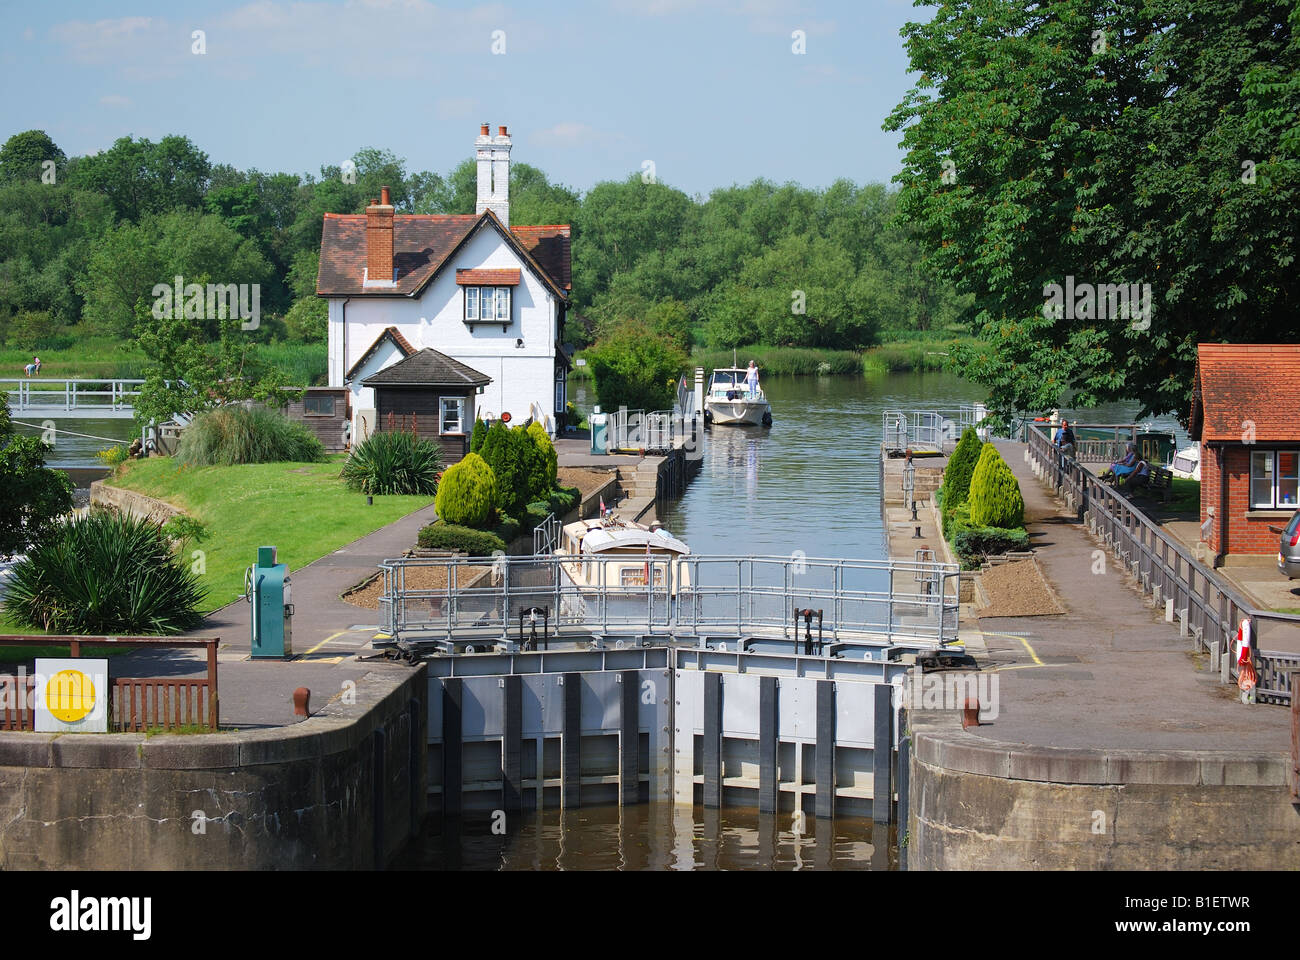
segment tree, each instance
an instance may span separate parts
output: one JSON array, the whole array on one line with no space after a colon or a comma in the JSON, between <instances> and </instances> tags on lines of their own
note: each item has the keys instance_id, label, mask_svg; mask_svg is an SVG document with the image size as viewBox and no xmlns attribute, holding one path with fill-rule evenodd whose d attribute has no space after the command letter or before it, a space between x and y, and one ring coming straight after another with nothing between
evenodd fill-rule
<instances>
[{"instance_id":1,"label":"tree","mask_svg":"<svg viewBox=\"0 0 1300 960\"><path fill-rule=\"evenodd\" d=\"M147 358L144 381L135 404L135 418L142 424L166 422L176 414L197 414L231 402L253 400L271 407L282 407L295 398L284 373L264 361L257 345L242 329L238 316L216 321L219 336L215 345L208 342L202 322L176 315L155 319L142 299L137 306L138 329L137 344Z\"/></svg>"},{"instance_id":2,"label":"tree","mask_svg":"<svg viewBox=\"0 0 1300 960\"><path fill-rule=\"evenodd\" d=\"M435 502L435 509L440 519L451 524L460 524L471 527L481 527L490 520L497 498L497 485L493 471L478 454L471 452L444 472L438 486Z\"/></svg>"},{"instance_id":3,"label":"tree","mask_svg":"<svg viewBox=\"0 0 1300 960\"><path fill-rule=\"evenodd\" d=\"M984 444L979 438L974 428L968 426L963 432L955 449L943 473L942 488L942 505L945 512L968 500L972 475L981 457Z\"/></svg>"},{"instance_id":4,"label":"tree","mask_svg":"<svg viewBox=\"0 0 1300 960\"><path fill-rule=\"evenodd\" d=\"M48 160L54 161L56 180L58 172L66 160L65 154L43 130L30 130L12 135L0 148L0 182L8 183L21 180L40 181L45 170L44 163Z\"/></svg>"},{"instance_id":5,"label":"tree","mask_svg":"<svg viewBox=\"0 0 1300 960\"><path fill-rule=\"evenodd\" d=\"M585 356L591 369L599 402L603 409L613 411L625 406L630 409L659 410L671 407L675 396L674 384L687 364L687 357L680 347L668 339L655 333L642 322L630 321L623 324L586 351Z\"/></svg>"},{"instance_id":6,"label":"tree","mask_svg":"<svg viewBox=\"0 0 1300 960\"><path fill-rule=\"evenodd\" d=\"M10 420L6 394L0 392L0 556L17 554L38 542L53 528L59 518L71 511L73 486L68 474L45 467L45 456L52 447L38 438L17 436Z\"/></svg>"},{"instance_id":7,"label":"tree","mask_svg":"<svg viewBox=\"0 0 1300 960\"><path fill-rule=\"evenodd\" d=\"M75 187L106 196L120 219L136 222L146 215L163 213L177 208L196 209L201 207L211 171L209 158L186 137L173 135L164 137L156 144L145 138L136 140L129 136L118 139L111 148L93 156L81 157L70 170L69 177Z\"/></svg>"},{"instance_id":8,"label":"tree","mask_svg":"<svg viewBox=\"0 0 1300 960\"><path fill-rule=\"evenodd\" d=\"M546 430L539 421L534 421L527 429L528 436L538 452L538 461L534 468L536 472L530 482L530 487L537 497L543 497L555 488L557 478L558 456L554 446Z\"/></svg>"},{"instance_id":9,"label":"tree","mask_svg":"<svg viewBox=\"0 0 1300 960\"><path fill-rule=\"evenodd\" d=\"M481 457L491 469L496 481L496 508L503 517L519 518L524 512L528 501L528 477L518 457L518 450L511 430L498 420L489 429L482 448Z\"/></svg>"},{"instance_id":10,"label":"tree","mask_svg":"<svg viewBox=\"0 0 1300 960\"><path fill-rule=\"evenodd\" d=\"M475 453L480 453L487 434L487 427L484 421L477 416L472 430L470 442L470 452Z\"/></svg>"},{"instance_id":11,"label":"tree","mask_svg":"<svg viewBox=\"0 0 1300 960\"><path fill-rule=\"evenodd\" d=\"M1076 407L1129 397L1142 401L1142 413L1170 411L1187 417L1197 341L1273 339L1290 326L1300 283L1295 267L1296 141L1289 137L1300 101L1300 48L1295 41L1294 3L1277 0L1128 0L1102 5L1090 0L985 2L940 0L931 22L908 24L904 31L911 67L920 78L884 126L902 133L907 155L902 175L901 211L915 225L935 274L971 292L986 346L956 348L958 371L989 388L995 409L1052 407L1071 389ZM1064 285L1066 276L1092 287L1058 317L1044 307L1050 284ZM1116 287L1150 284L1152 311L1126 315L1110 298ZM1275 175L1249 177L1255 157ZM1095 295L1101 285L1110 288L1104 314ZM1251 96L1243 97L1243 78L1250 78Z\"/></svg>"}]
</instances>

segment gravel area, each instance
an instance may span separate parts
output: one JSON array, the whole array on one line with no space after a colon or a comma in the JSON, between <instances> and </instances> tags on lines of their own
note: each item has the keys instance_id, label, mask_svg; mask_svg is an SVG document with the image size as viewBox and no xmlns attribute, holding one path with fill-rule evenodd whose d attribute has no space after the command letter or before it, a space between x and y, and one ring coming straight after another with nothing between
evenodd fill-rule
<instances>
[{"instance_id":1,"label":"gravel area","mask_svg":"<svg viewBox=\"0 0 1300 960\"><path fill-rule=\"evenodd\" d=\"M1059 615L1066 613L1043 577L1036 562L1032 560L1022 560L994 566L980 574L980 582L991 604L977 612L978 618Z\"/></svg>"},{"instance_id":2,"label":"gravel area","mask_svg":"<svg viewBox=\"0 0 1300 960\"><path fill-rule=\"evenodd\" d=\"M408 589L421 590L444 590L447 586L447 567L439 565L413 566L407 568L405 582ZM378 609L379 599L383 592L384 581L382 576L378 576L361 587L342 596L343 600L356 606L374 610ZM491 568L483 566L460 567L459 581L462 585L466 584L473 578ZM409 600L407 606L412 607Z\"/></svg>"},{"instance_id":3,"label":"gravel area","mask_svg":"<svg viewBox=\"0 0 1300 960\"><path fill-rule=\"evenodd\" d=\"M568 487L577 487L584 499L591 493L607 484L614 475L614 471L573 467L560 467L557 471L557 480L560 485Z\"/></svg>"}]
</instances>

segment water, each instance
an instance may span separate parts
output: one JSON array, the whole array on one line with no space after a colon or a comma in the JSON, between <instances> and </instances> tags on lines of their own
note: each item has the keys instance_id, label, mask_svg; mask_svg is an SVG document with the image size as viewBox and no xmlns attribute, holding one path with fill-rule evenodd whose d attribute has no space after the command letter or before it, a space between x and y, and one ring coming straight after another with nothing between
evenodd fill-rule
<instances>
[{"instance_id":1,"label":"water","mask_svg":"<svg viewBox=\"0 0 1300 960\"><path fill-rule=\"evenodd\" d=\"M140 429L133 419L104 419L62 418L44 421L33 415L15 414L12 418L16 423L15 430L20 435L42 437L52 442L54 448L47 456L46 465L67 471L79 489L88 488L90 481L106 476L107 470L96 457L97 452L113 445L114 441L129 443L140 434ZM45 427L53 425L56 432L48 434Z\"/></svg>"},{"instance_id":2,"label":"water","mask_svg":"<svg viewBox=\"0 0 1300 960\"><path fill-rule=\"evenodd\" d=\"M498 818L496 834L489 814L470 815L440 823L433 816L422 843L410 849L394 867L399 869L536 871L567 870L897 870L895 830L862 819L844 818L828 821L807 817L798 825L790 812L773 817L742 808L708 810L663 804L643 804L629 807L603 806L520 815L520 825L515 829Z\"/></svg>"}]
</instances>

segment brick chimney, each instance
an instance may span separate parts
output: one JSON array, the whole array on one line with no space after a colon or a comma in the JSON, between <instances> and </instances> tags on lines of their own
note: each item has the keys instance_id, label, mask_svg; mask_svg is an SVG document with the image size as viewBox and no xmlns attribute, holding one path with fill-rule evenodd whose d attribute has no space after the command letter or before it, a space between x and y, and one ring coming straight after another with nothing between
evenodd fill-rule
<instances>
[{"instance_id":1,"label":"brick chimney","mask_svg":"<svg viewBox=\"0 0 1300 960\"><path fill-rule=\"evenodd\" d=\"M509 160L511 141L505 125L499 125L496 138L489 135L489 124L483 123L476 141L477 181L476 214L488 209L492 210L505 226L509 228Z\"/></svg>"},{"instance_id":2,"label":"brick chimney","mask_svg":"<svg viewBox=\"0 0 1300 960\"><path fill-rule=\"evenodd\" d=\"M367 263L365 286L394 286L394 259L393 236L394 211L388 186L382 186L379 201L372 200L366 208L366 229Z\"/></svg>"}]
</instances>

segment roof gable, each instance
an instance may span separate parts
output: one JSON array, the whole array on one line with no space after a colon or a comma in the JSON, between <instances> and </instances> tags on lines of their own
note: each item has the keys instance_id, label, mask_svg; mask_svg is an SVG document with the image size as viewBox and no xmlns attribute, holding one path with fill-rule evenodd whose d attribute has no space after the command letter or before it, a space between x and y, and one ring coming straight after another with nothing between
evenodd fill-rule
<instances>
[{"instance_id":1,"label":"roof gable","mask_svg":"<svg viewBox=\"0 0 1300 960\"><path fill-rule=\"evenodd\" d=\"M1253 442L1300 441L1300 344L1199 344L1188 434L1194 439L1209 442L1246 443L1249 436Z\"/></svg>"},{"instance_id":2,"label":"roof gable","mask_svg":"<svg viewBox=\"0 0 1300 960\"><path fill-rule=\"evenodd\" d=\"M406 339L395 326L388 326L345 374L345 380L349 381L353 379L385 342L391 343L406 359L417 351Z\"/></svg>"},{"instance_id":3,"label":"roof gable","mask_svg":"<svg viewBox=\"0 0 1300 960\"><path fill-rule=\"evenodd\" d=\"M358 297L383 296L418 297L461 248L489 222L529 269L560 298L566 298L571 285L571 253L569 225L518 227L508 231L490 210L478 215L399 215L393 217L393 245L396 286L377 290L363 287L364 271L367 262L366 215L324 214L317 295Z\"/></svg>"},{"instance_id":4,"label":"roof gable","mask_svg":"<svg viewBox=\"0 0 1300 960\"><path fill-rule=\"evenodd\" d=\"M492 382L490 377L431 348L425 348L361 381L364 387L386 386L479 387Z\"/></svg>"}]
</instances>

